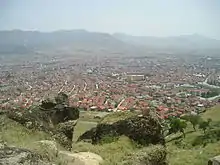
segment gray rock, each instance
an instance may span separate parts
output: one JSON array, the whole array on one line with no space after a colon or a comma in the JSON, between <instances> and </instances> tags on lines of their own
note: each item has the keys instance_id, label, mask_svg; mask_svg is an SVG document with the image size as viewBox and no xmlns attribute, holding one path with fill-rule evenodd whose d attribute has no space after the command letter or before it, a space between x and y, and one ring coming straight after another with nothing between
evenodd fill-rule
<instances>
[{"instance_id":1,"label":"gray rock","mask_svg":"<svg viewBox=\"0 0 220 165\"><path fill-rule=\"evenodd\" d=\"M42 140L37 142L36 141L36 145L37 145L41 148L43 148L49 152L54 155L58 155L58 147L56 142L54 141L46 140Z\"/></svg>"},{"instance_id":2,"label":"gray rock","mask_svg":"<svg viewBox=\"0 0 220 165\"><path fill-rule=\"evenodd\" d=\"M13 147L9 147L5 145L1 145L0 150L0 165L52 165L51 163L45 162L42 159L39 155L33 152L26 149L19 148Z\"/></svg>"},{"instance_id":3,"label":"gray rock","mask_svg":"<svg viewBox=\"0 0 220 165\"><path fill-rule=\"evenodd\" d=\"M65 161L66 159L67 165L99 165L103 163L103 161L102 157L96 154L89 152L85 152L73 153L66 151L60 151L58 155L60 156L58 157L62 157Z\"/></svg>"},{"instance_id":4,"label":"gray rock","mask_svg":"<svg viewBox=\"0 0 220 165\"><path fill-rule=\"evenodd\" d=\"M66 149L71 150L72 145L72 141L74 128L77 122L77 120L70 120L68 121L63 123L59 123L56 127L55 129L54 136L53 136L60 144L66 148Z\"/></svg>"},{"instance_id":5,"label":"gray rock","mask_svg":"<svg viewBox=\"0 0 220 165\"><path fill-rule=\"evenodd\" d=\"M220 156L215 156L217 157L212 158L208 161L208 165L220 165Z\"/></svg>"}]
</instances>

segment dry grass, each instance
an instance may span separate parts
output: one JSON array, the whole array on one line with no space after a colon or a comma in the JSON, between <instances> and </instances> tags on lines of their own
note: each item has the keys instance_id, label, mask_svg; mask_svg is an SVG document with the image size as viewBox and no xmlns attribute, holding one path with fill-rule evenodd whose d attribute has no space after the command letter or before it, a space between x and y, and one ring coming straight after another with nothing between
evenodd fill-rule
<instances>
[{"instance_id":1,"label":"dry grass","mask_svg":"<svg viewBox=\"0 0 220 165\"><path fill-rule=\"evenodd\" d=\"M205 120L206 119L210 118L214 121L220 122L220 104L216 106L207 110L202 116Z\"/></svg>"}]
</instances>

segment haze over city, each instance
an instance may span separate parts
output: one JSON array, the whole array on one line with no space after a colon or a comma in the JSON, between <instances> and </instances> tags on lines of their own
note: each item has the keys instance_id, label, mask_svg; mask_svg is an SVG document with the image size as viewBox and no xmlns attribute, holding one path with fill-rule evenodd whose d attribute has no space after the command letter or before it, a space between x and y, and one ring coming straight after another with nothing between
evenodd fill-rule
<instances>
[{"instance_id":1,"label":"haze over city","mask_svg":"<svg viewBox=\"0 0 220 165\"><path fill-rule=\"evenodd\" d=\"M118 32L141 36L176 36L183 35L198 34L213 38L220 39L220 1L216 0L169 0L165 1L157 0L106 0L95 0L91 1L85 0L50 0L46 1L42 0L34 0L30 1L26 0L0 0L0 29L5 30L17 29L26 30L51 31L62 30L83 29L96 32L102 32L113 33Z\"/></svg>"}]
</instances>

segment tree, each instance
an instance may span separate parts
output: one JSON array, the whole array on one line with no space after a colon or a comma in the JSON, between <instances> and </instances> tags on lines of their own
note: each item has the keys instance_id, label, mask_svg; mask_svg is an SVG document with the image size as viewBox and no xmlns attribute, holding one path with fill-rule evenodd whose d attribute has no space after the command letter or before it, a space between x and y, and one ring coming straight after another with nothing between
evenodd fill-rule
<instances>
[{"instance_id":1,"label":"tree","mask_svg":"<svg viewBox=\"0 0 220 165\"><path fill-rule=\"evenodd\" d=\"M207 119L207 121L201 121L199 125L199 128L203 130L204 134L206 133L207 128L211 127L210 126L210 122L211 124L212 119L208 118L210 119Z\"/></svg>"},{"instance_id":2,"label":"tree","mask_svg":"<svg viewBox=\"0 0 220 165\"><path fill-rule=\"evenodd\" d=\"M186 115L188 116L184 116L183 119L190 122L192 125L195 132L196 130L196 126L199 125L200 121L201 121L201 117L198 115Z\"/></svg>"},{"instance_id":3,"label":"tree","mask_svg":"<svg viewBox=\"0 0 220 165\"><path fill-rule=\"evenodd\" d=\"M185 121L181 120L178 118L174 118L170 119L170 127L169 132L170 134L173 133L181 132L185 138L185 131L184 131L187 126L187 123Z\"/></svg>"}]
</instances>

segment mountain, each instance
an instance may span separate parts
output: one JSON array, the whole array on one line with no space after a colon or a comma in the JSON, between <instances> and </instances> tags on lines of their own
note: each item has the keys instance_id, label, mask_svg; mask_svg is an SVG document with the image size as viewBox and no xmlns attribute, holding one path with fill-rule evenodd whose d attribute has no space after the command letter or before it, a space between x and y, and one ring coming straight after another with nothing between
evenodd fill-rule
<instances>
[{"instance_id":1,"label":"mountain","mask_svg":"<svg viewBox=\"0 0 220 165\"><path fill-rule=\"evenodd\" d=\"M191 35L186 35L171 37L161 37L139 36L133 36L120 33L116 33L112 35L107 33L91 32L84 30L63 30L51 32L27 31L15 30L10 31L0 31L0 54L21 53L28 53L42 51L63 52L69 52L82 51L89 52L93 54L146 54L146 52L155 51L184 51L192 51L196 52L213 51L220 50L220 41L218 40L208 38L197 34Z\"/></svg>"},{"instance_id":2,"label":"mountain","mask_svg":"<svg viewBox=\"0 0 220 165\"><path fill-rule=\"evenodd\" d=\"M32 31L28 31L15 30L11 31L0 31L0 53L14 53L18 52L19 53L31 52L41 50L56 49L54 50L64 49L69 50L79 48L86 49L90 48L91 49L110 49L114 50L128 49L128 44L126 44L122 41L117 39L109 34L105 33L90 32L83 30L76 30L64 31L64 30L46 33L47 32Z\"/></svg>"},{"instance_id":3,"label":"mountain","mask_svg":"<svg viewBox=\"0 0 220 165\"><path fill-rule=\"evenodd\" d=\"M127 43L129 43L135 45L139 45L144 46L149 48L164 49L185 49L189 50L206 49L219 49L220 47L220 40L213 39L196 34L190 35L185 35L170 37L161 37L141 36L134 36L128 35L121 33L116 33L112 35L118 39Z\"/></svg>"}]
</instances>

